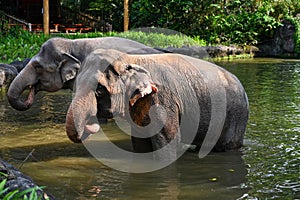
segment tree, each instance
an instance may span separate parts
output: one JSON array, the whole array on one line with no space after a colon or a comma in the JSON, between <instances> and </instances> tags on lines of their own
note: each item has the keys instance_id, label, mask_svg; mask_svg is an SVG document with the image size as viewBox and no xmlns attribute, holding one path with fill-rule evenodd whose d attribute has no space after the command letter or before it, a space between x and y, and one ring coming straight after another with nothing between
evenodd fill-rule
<instances>
[{"instance_id":1,"label":"tree","mask_svg":"<svg viewBox=\"0 0 300 200\"><path fill-rule=\"evenodd\" d=\"M46 35L49 34L49 0L43 0L43 28L44 32Z\"/></svg>"},{"instance_id":2,"label":"tree","mask_svg":"<svg viewBox=\"0 0 300 200\"><path fill-rule=\"evenodd\" d=\"M124 0L124 31L128 31L129 25L129 0Z\"/></svg>"}]
</instances>

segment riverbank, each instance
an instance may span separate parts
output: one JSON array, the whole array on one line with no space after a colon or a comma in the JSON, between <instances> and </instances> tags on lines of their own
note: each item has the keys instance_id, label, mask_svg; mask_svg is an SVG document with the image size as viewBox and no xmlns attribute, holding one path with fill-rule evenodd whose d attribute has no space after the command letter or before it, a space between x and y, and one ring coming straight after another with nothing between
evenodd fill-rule
<instances>
[{"instance_id":1,"label":"riverbank","mask_svg":"<svg viewBox=\"0 0 300 200\"><path fill-rule=\"evenodd\" d=\"M227 46L221 44L211 45L204 40L198 37L192 37L184 35L178 32L167 29L159 28L145 28L137 29L125 32L106 32L108 33L99 32L79 34L52 34L48 35L31 33L20 30L12 30L6 33L1 33L0 42L0 63L10 63L17 60L22 60L25 58L30 58L37 54L42 44L51 37L63 37L71 39L105 37L121 37L133 40L144 44L151 47L157 47L166 51L183 54L199 58L215 58L219 59L236 58L261 57L299 58L300 58L300 49L297 35L299 35L297 26L289 21L283 21L283 26L282 26L275 30L273 36L269 38L262 38L255 46L247 45L237 45L235 44Z\"/></svg>"},{"instance_id":2,"label":"riverbank","mask_svg":"<svg viewBox=\"0 0 300 200\"><path fill-rule=\"evenodd\" d=\"M267 38L263 38L261 42L255 46L247 45L242 46L234 45L226 46L222 45L208 46L183 46L179 48L173 47L168 47L163 49L167 52L170 52L182 54L202 59L206 59L210 58L217 59L245 58L254 57L262 57L269 58L267 57L278 58L300 58L300 53L298 49L295 35L297 34L296 31L297 30L294 24L287 20L284 20L282 26L275 30L273 37Z\"/></svg>"},{"instance_id":3,"label":"riverbank","mask_svg":"<svg viewBox=\"0 0 300 200\"><path fill-rule=\"evenodd\" d=\"M241 58L245 58L254 57L259 48L252 46L247 47L243 49L243 48L236 46L228 46L218 45L216 46L184 46L179 48L173 47L169 47L162 49L166 52L169 52L181 54L190 56L201 59L209 59L211 58L216 59L220 59Z\"/></svg>"}]
</instances>

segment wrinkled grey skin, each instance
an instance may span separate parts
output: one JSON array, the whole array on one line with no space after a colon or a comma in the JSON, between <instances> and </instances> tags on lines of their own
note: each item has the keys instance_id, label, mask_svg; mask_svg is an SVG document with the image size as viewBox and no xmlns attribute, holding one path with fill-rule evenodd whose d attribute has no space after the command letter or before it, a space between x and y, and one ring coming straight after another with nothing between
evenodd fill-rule
<instances>
[{"instance_id":1,"label":"wrinkled grey skin","mask_svg":"<svg viewBox=\"0 0 300 200\"><path fill-rule=\"evenodd\" d=\"M225 151L240 148L243 144L243 140L249 112L248 99L243 87L237 78L227 71L211 63L199 59L177 54L137 55L129 55L113 50L106 51L96 50L86 59L76 82L76 92L68 111L66 122L66 133L73 142L81 142L90 134L98 132L97 116L109 118L116 115L123 116L132 123L132 144L134 152L149 152L157 150L163 147L174 139L183 142L187 142L189 131L179 130L179 125L184 114L197 109L196 104L201 109L195 113L200 115L200 120L190 119L191 125L198 123L197 133L190 144L201 146L208 130L211 117L212 103L210 92L218 92L221 87L225 88L226 97L225 122L220 136L214 147L214 151ZM162 128L156 135L142 138L136 137L136 135L147 136L147 132L140 131L136 126L143 127L150 125L149 108L157 103L166 109L166 115L157 109L153 115L154 123L164 123ZM222 80L222 85L213 85L214 80L205 76L216 69ZM176 147L169 149L168 156L176 154ZM191 91L196 91L196 99L191 98ZM211 91L207 90L211 84L212 85ZM166 155L158 155L163 158Z\"/></svg>"},{"instance_id":2,"label":"wrinkled grey skin","mask_svg":"<svg viewBox=\"0 0 300 200\"><path fill-rule=\"evenodd\" d=\"M22 61L14 61L9 64L1 64L0 62L0 88L7 89L11 83L20 71L27 65L30 60L28 57L27 59L26 59Z\"/></svg>"},{"instance_id":3,"label":"wrinkled grey skin","mask_svg":"<svg viewBox=\"0 0 300 200\"><path fill-rule=\"evenodd\" d=\"M86 56L96 49L113 49L132 54L162 53L161 52L134 41L128 39L113 37L107 37L105 38L81 39L72 40L61 38L54 38L50 39L43 44L38 54L34 56L22 71L18 75L11 84L7 93L8 100L12 107L18 110L26 110L30 108L34 100L34 95L39 91L45 91L54 92L64 88L73 88L73 82L76 76L82 62ZM21 94L27 89L30 89L28 97L25 101L20 98Z\"/></svg>"}]
</instances>

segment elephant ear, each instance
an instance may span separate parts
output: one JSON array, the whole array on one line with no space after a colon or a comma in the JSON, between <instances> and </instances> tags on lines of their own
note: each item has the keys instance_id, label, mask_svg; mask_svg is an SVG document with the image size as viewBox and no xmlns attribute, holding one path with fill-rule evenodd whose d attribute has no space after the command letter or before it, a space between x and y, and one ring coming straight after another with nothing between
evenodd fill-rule
<instances>
[{"instance_id":1,"label":"elephant ear","mask_svg":"<svg viewBox=\"0 0 300 200\"><path fill-rule=\"evenodd\" d=\"M140 99L147 95L152 93L156 93L158 90L157 86L154 84L148 71L138 65L133 64L131 65L127 65L126 68L127 74L126 76L128 77L125 82L127 89L129 89L129 92L133 92L130 96L129 100L130 106L134 106L135 103Z\"/></svg>"},{"instance_id":2,"label":"elephant ear","mask_svg":"<svg viewBox=\"0 0 300 200\"><path fill-rule=\"evenodd\" d=\"M64 84L65 82L75 78L80 67L81 63L79 60L70 54L66 53L63 53L63 59L60 64L61 68L60 70L61 72L61 77L63 81Z\"/></svg>"}]
</instances>

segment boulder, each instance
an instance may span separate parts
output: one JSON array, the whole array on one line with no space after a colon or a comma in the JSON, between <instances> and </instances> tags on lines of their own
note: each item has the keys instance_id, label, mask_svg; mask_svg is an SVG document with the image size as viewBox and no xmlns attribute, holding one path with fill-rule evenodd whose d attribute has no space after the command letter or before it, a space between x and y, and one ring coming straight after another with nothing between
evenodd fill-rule
<instances>
[{"instance_id":1,"label":"boulder","mask_svg":"<svg viewBox=\"0 0 300 200\"><path fill-rule=\"evenodd\" d=\"M0 159L0 183L5 179L6 179L6 183L4 187L6 189L7 187L7 191L4 194L0 195L0 199L2 199L6 195L11 192L18 190L20 192L32 188L36 188L37 195L39 196L41 200L47 200L45 199L54 200L56 199L51 195L45 193L42 189L37 186L31 178L25 175L10 164ZM25 194L29 200L30 195L30 191L29 192Z\"/></svg>"},{"instance_id":2,"label":"boulder","mask_svg":"<svg viewBox=\"0 0 300 200\"><path fill-rule=\"evenodd\" d=\"M219 45L215 46L184 46L180 48L170 47L164 49L161 51L176 53L191 56L197 58L203 59L208 58L221 58L235 56L245 54L254 54L257 49L258 48L252 47L246 49L236 46L232 45L230 46Z\"/></svg>"},{"instance_id":3,"label":"boulder","mask_svg":"<svg viewBox=\"0 0 300 200\"><path fill-rule=\"evenodd\" d=\"M7 89L13 80L18 74L27 64L30 60L31 59L27 58L22 61L13 61L12 63L8 64L6 64L0 63L0 90L3 89Z\"/></svg>"},{"instance_id":4,"label":"boulder","mask_svg":"<svg viewBox=\"0 0 300 200\"><path fill-rule=\"evenodd\" d=\"M256 56L261 57L300 57L299 53L296 53L295 50L296 43L295 38L296 27L289 21L287 20L282 21L283 25L283 26L279 27L275 32L273 37L271 38L264 38L262 43L258 44L259 52L257 52Z\"/></svg>"},{"instance_id":5,"label":"boulder","mask_svg":"<svg viewBox=\"0 0 300 200\"><path fill-rule=\"evenodd\" d=\"M17 76L18 72L17 68L11 65L7 64L0 64L0 89L4 89L9 87L10 84L16 76Z\"/></svg>"}]
</instances>

